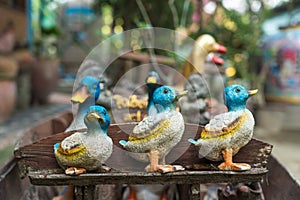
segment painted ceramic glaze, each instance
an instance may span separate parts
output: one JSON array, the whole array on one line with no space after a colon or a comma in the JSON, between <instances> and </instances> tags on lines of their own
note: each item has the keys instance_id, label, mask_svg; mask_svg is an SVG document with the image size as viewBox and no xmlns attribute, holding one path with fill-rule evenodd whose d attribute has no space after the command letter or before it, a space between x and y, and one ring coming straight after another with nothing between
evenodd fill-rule
<instances>
[{"instance_id":1,"label":"painted ceramic glaze","mask_svg":"<svg viewBox=\"0 0 300 200\"><path fill-rule=\"evenodd\" d=\"M268 70L267 72L266 89L265 91L267 100L280 101L287 102L300 103L300 30L286 30L274 35L270 36L266 38L263 44L263 55L264 65L266 65Z\"/></svg>"}]
</instances>

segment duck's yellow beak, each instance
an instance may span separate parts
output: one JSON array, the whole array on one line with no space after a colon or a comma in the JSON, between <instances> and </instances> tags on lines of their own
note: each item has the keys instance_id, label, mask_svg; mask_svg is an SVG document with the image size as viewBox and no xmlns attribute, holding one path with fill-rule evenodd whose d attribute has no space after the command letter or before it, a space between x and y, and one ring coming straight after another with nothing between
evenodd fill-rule
<instances>
[{"instance_id":1,"label":"duck's yellow beak","mask_svg":"<svg viewBox=\"0 0 300 200\"><path fill-rule=\"evenodd\" d=\"M72 102L77 103L83 103L90 95L86 86L82 85L84 86L80 86L75 92L72 96L71 99Z\"/></svg>"},{"instance_id":2,"label":"duck's yellow beak","mask_svg":"<svg viewBox=\"0 0 300 200\"><path fill-rule=\"evenodd\" d=\"M183 91L177 94L176 95L175 99L178 100L182 97L186 95L188 92L188 90L184 90L186 91Z\"/></svg>"},{"instance_id":3,"label":"duck's yellow beak","mask_svg":"<svg viewBox=\"0 0 300 200\"><path fill-rule=\"evenodd\" d=\"M88 117L92 117L97 119L101 119L101 116L98 114L94 112L93 112L89 114Z\"/></svg>"},{"instance_id":4,"label":"duck's yellow beak","mask_svg":"<svg viewBox=\"0 0 300 200\"><path fill-rule=\"evenodd\" d=\"M157 78L155 76L151 76L149 77L148 77L146 82L149 83L157 83Z\"/></svg>"},{"instance_id":5,"label":"duck's yellow beak","mask_svg":"<svg viewBox=\"0 0 300 200\"><path fill-rule=\"evenodd\" d=\"M258 89L253 89L255 90L250 90L248 91L249 97L255 95L258 91Z\"/></svg>"},{"instance_id":6,"label":"duck's yellow beak","mask_svg":"<svg viewBox=\"0 0 300 200\"><path fill-rule=\"evenodd\" d=\"M93 118L98 120L99 123L103 123L104 122L103 118L97 113L93 112L89 114L88 114L87 118L92 119L93 119Z\"/></svg>"}]
</instances>

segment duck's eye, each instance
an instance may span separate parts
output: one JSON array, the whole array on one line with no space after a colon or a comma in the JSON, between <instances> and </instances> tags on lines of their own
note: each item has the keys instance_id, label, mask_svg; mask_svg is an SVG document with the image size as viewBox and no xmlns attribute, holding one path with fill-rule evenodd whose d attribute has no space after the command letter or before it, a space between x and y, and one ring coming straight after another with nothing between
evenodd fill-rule
<instances>
[{"instance_id":1,"label":"duck's eye","mask_svg":"<svg viewBox=\"0 0 300 200\"><path fill-rule=\"evenodd\" d=\"M235 92L236 91L238 93L242 90L240 88L236 88Z\"/></svg>"},{"instance_id":2,"label":"duck's eye","mask_svg":"<svg viewBox=\"0 0 300 200\"><path fill-rule=\"evenodd\" d=\"M99 117L98 122L100 124L104 123L104 121L101 117L100 119Z\"/></svg>"},{"instance_id":3,"label":"duck's eye","mask_svg":"<svg viewBox=\"0 0 300 200\"><path fill-rule=\"evenodd\" d=\"M164 89L163 93L166 94L168 93L168 90L166 89Z\"/></svg>"}]
</instances>

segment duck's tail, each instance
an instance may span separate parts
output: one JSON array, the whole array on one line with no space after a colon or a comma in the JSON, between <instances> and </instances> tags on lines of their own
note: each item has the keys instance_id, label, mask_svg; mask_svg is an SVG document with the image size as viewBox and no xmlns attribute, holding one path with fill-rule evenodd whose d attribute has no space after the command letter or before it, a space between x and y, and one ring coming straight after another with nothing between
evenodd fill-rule
<instances>
[{"instance_id":1,"label":"duck's tail","mask_svg":"<svg viewBox=\"0 0 300 200\"><path fill-rule=\"evenodd\" d=\"M60 143L61 142L59 142L55 144L54 147L54 151L57 151L58 147L59 149Z\"/></svg>"}]
</instances>

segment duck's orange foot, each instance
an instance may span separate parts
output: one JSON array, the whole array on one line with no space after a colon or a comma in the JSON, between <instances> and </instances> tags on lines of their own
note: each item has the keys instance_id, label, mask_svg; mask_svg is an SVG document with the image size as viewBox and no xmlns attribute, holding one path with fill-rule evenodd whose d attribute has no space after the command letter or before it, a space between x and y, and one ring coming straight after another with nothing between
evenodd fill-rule
<instances>
[{"instance_id":1,"label":"duck's orange foot","mask_svg":"<svg viewBox=\"0 0 300 200\"><path fill-rule=\"evenodd\" d=\"M156 172L157 170L156 166L151 166L150 164L145 167L146 172Z\"/></svg>"},{"instance_id":2,"label":"duck's orange foot","mask_svg":"<svg viewBox=\"0 0 300 200\"><path fill-rule=\"evenodd\" d=\"M243 163L233 163L227 164L224 162L222 163L217 167L221 170L234 171L246 171L251 169L251 166L249 164Z\"/></svg>"},{"instance_id":3,"label":"duck's orange foot","mask_svg":"<svg viewBox=\"0 0 300 200\"><path fill-rule=\"evenodd\" d=\"M154 170L152 170L150 169L150 165L149 165L144 169L148 172L155 172L166 173L178 171L182 171L186 169L180 165L157 165Z\"/></svg>"},{"instance_id":4,"label":"duck's orange foot","mask_svg":"<svg viewBox=\"0 0 300 200\"><path fill-rule=\"evenodd\" d=\"M108 173L106 172L111 172L112 168L108 167L109 166L102 165L100 171L103 172Z\"/></svg>"},{"instance_id":5,"label":"duck's orange foot","mask_svg":"<svg viewBox=\"0 0 300 200\"><path fill-rule=\"evenodd\" d=\"M157 167L157 171L161 173L166 173L170 172L181 171L185 170L185 168L183 166L179 165L158 165Z\"/></svg>"},{"instance_id":6,"label":"duck's orange foot","mask_svg":"<svg viewBox=\"0 0 300 200\"><path fill-rule=\"evenodd\" d=\"M67 168L65 171L65 174L68 175L79 175L85 173L86 173L86 169L82 168L70 167L71 168Z\"/></svg>"}]
</instances>

